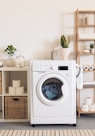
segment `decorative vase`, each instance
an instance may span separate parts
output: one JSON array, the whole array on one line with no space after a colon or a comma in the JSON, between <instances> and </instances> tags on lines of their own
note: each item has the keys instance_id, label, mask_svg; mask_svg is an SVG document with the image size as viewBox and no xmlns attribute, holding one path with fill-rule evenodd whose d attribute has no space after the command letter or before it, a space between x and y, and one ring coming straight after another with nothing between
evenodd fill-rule
<instances>
[{"instance_id":1,"label":"decorative vase","mask_svg":"<svg viewBox=\"0 0 95 136\"><path fill-rule=\"evenodd\" d=\"M62 50L62 59L64 60L68 60L68 58L71 52L70 48L62 48L61 52Z\"/></svg>"},{"instance_id":2,"label":"decorative vase","mask_svg":"<svg viewBox=\"0 0 95 136\"><path fill-rule=\"evenodd\" d=\"M11 57L9 57L6 61L6 66L11 67L15 67L15 59Z\"/></svg>"},{"instance_id":3,"label":"decorative vase","mask_svg":"<svg viewBox=\"0 0 95 136\"><path fill-rule=\"evenodd\" d=\"M24 56L19 55L19 56L16 57L16 67L24 67L25 65L25 63Z\"/></svg>"},{"instance_id":4,"label":"decorative vase","mask_svg":"<svg viewBox=\"0 0 95 136\"><path fill-rule=\"evenodd\" d=\"M94 53L95 51L95 49L94 48L90 48L90 53Z\"/></svg>"}]
</instances>

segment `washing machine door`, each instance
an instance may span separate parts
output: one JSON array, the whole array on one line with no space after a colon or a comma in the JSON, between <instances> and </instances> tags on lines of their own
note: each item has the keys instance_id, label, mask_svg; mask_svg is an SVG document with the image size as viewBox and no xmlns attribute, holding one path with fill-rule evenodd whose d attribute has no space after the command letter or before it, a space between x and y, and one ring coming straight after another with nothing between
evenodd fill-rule
<instances>
[{"instance_id":1,"label":"washing machine door","mask_svg":"<svg viewBox=\"0 0 95 136\"><path fill-rule=\"evenodd\" d=\"M45 104L50 105L54 105L58 104L63 101L65 100L68 95L69 91L69 85L68 81L64 78L65 77L60 75L60 74L53 73L55 74L51 73L50 73L45 75L39 80L39 81L37 85L37 93L39 100Z\"/></svg>"}]
</instances>

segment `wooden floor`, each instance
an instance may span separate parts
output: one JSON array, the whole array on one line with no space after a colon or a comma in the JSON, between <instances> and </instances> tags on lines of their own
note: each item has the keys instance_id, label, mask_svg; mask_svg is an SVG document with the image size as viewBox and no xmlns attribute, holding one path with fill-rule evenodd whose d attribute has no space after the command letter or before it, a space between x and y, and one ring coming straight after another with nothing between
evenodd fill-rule
<instances>
[{"instance_id":1,"label":"wooden floor","mask_svg":"<svg viewBox=\"0 0 95 136\"><path fill-rule=\"evenodd\" d=\"M0 130L0 136L95 136L95 130Z\"/></svg>"}]
</instances>

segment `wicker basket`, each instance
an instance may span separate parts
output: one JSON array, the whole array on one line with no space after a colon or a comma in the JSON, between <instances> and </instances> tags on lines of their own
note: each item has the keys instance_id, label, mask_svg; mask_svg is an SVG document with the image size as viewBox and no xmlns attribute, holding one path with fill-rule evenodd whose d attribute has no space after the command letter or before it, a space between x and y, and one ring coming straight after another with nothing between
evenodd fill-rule
<instances>
[{"instance_id":1,"label":"wicker basket","mask_svg":"<svg viewBox=\"0 0 95 136\"><path fill-rule=\"evenodd\" d=\"M21 97L23 96L19 97L7 97L6 95L5 100L5 119L27 119L27 97Z\"/></svg>"},{"instance_id":2,"label":"wicker basket","mask_svg":"<svg viewBox=\"0 0 95 136\"><path fill-rule=\"evenodd\" d=\"M0 94L2 94L2 72L0 70Z\"/></svg>"}]
</instances>

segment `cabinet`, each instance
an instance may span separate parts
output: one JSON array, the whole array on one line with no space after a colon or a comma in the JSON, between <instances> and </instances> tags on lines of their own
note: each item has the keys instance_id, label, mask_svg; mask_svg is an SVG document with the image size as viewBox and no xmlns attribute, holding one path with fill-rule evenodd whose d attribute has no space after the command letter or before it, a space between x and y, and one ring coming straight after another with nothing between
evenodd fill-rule
<instances>
[{"instance_id":1,"label":"cabinet","mask_svg":"<svg viewBox=\"0 0 95 136\"><path fill-rule=\"evenodd\" d=\"M80 118L80 114L90 114L95 113L95 110L90 111L88 105L88 110L86 111L81 109L81 104L82 106L81 99L81 94L85 92L85 93L89 95L87 97L91 96L90 95L90 90L92 94L92 102L95 103L95 97L94 93L95 87L95 64L95 50L94 52L90 52L90 44L95 44L95 11L87 10L79 10L77 9L75 13L76 31L76 55L77 63L83 66L83 88L82 90L78 89L77 90L77 106L78 118Z\"/></svg>"},{"instance_id":2,"label":"cabinet","mask_svg":"<svg viewBox=\"0 0 95 136\"><path fill-rule=\"evenodd\" d=\"M19 121L21 122L26 121L24 122L29 121L29 89L30 91L29 85L29 75L30 77L29 67L20 68L12 67L3 67L1 68L0 69L0 121Z\"/></svg>"}]
</instances>

